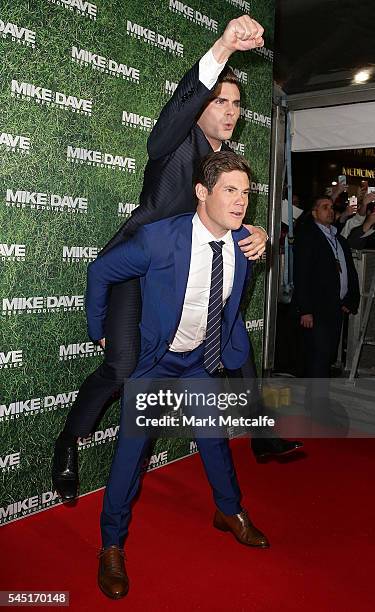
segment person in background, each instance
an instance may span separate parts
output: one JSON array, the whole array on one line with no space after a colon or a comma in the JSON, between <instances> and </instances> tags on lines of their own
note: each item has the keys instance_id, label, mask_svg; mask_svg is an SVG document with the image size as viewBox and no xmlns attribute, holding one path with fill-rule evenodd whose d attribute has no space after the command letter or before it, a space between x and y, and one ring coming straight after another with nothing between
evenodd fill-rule
<instances>
[{"instance_id":1,"label":"person in background","mask_svg":"<svg viewBox=\"0 0 375 612\"><path fill-rule=\"evenodd\" d=\"M366 217L367 205L371 202L375 200L375 194L372 192L368 193L368 184L364 181L357 193L357 202L348 202L346 197L346 200L342 206L339 205L340 195L347 193L347 185L339 184L332 189L332 199L336 207L336 216L335 225L338 231L344 238L348 238L352 230L357 227L362 225Z\"/></svg>"},{"instance_id":2,"label":"person in background","mask_svg":"<svg viewBox=\"0 0 375 612\"><path fill-rule=\"evenodd\" d=\"M330 368L336 358L344 315L356 314L360 300L358 277L348 243L338 232L334 224L334 214L332 198L321 196L314 201L310 217L305 222L296 236L294 251L294 289L293 302L297 310L303 333L305 361L305 378L318 378L325 379L330 377Z\"/></svg>"},{"instance_id":3,"label":"person in background","mask_svg":"<svg viewBox=\"0 0 375 612\"><path fill-rule=\"evenodd\" d=\"M349 235L348 241L351 248L360 250L365 249L375 249L375 193L371 193L367 195L371 197L371 201L367 204L366 213L363 223L352 230Z\"/></svg>"}]
</instances>

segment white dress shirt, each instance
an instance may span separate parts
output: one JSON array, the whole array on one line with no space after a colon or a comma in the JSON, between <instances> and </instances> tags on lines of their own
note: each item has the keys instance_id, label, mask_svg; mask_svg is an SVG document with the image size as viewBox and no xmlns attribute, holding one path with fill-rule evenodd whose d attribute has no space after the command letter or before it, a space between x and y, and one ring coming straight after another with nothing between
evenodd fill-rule
<instances>
[{"instance_id":1,"label":"white dress shirt","mask_svg":"<svg viewBox=\"0 0 375 612\"><path fill-rule=\"evenodd\" d=\"M213 55L211 48L199 61L199 81L205 85L207 89L212 89L216 82L226 63L218 63L215 59Z\"/></svg>"},{"instance_id":2,"label":"white dress shirt","mask_svg":"<svg viewBox=\"0 0 375 612\"><path fill-rule=\"evenodd\" d=\"M326 226L316 222L316 224L325 236L330 245L333 252L336 260L339 264L340 282L340 300L344 299L348 291L348 281L347 268L345 256L344 252L340 243L337 239L337 229L334 225Z\"/></svg>"},{"instance_id":3,"label":"white dress shirt","mask_svg":"<svg viewBox=\"0 0 375 612\"><path fill-rule=\"evenodd\" d=\"M199 60L199 80L208 88L206 89L211 89L215 84L226 63L226 62L219 64L215 59L211 50L211 49ZM221 150L221 144L219 148L214 150L215 153Z\"/></svg>"},{"instance_id":4,"label":"white dress shirt","mask_svg":"<svg viewBox=\"0 0 375 612\"><path fill-rule=\"evenodd\" d=\"M192 220L193 227L192 236L192 249L188 279L180 322L176 333L169 350L176 352L185 352L194 350L204 341L206 333L213 253L208 242L222 240L224 244L222 249L223 259L223 307L231 293L233 284L235 263L235 256L234 245L231 231L229 231L220 239L215 238L204 225L196 212Z\"/></svg>"}]
</instances>

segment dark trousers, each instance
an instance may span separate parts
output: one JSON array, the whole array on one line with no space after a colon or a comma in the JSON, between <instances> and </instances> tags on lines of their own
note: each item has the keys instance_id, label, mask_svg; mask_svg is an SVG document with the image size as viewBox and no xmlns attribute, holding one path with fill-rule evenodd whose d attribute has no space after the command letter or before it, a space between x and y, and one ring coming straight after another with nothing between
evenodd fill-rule
<instances>
[{"instance_id":1,"label":"dark trousers","mask_svg":"<svg viewBox=\"0 0 375 612\"><path fill-rule=\"evenodd\" d=\"M305 362L304 375L306 387L305 398L305 407L308 412L316 416L326 413L330 405L330 371L331 365L335 362L341 333L343 317L341 310L336 312L336 316L326 317L319 317L314 314L313 329L303 329L304 358Z\"/></svg>"},{"instance_id":2,"label":"dark trousers","mask_svg":"<svg viewBox=\"0 0 375 612\"><path fill-rule=\"evenodd\" d=\"M142 465L150 443L148 436L136 437L125 437L127 409L126 404L122 411L118 441L104 498L101 519L101 526L103 547L108 547L112 545L123 546L131 516L131 504L138 490ZM223 513L233 515L241 512L241 495L227 439L222 437L214 437L206 438L197 436L196 441L208 480L211 486L215 504ZM210 377L203 367L204 344L189 353L176 353L168 351L156 365L147 372L147 378L192 378L203 379L208 378L216 385L215 380ZM207 414L207 406L203 409L198 408L196 415ZM137 378L137 369L132 377ZM222 387L218 381L218 391Z\"/></svg>"},{"instance_id":3,"label":"dark trousers","mask_svg":"<svg viewBox=\"0 0 375 612\"><path fill-rule=\"evenodd\" d=\"M330 378L330 368L336 359L342 326L343 316L341 311L337 311L336 316L325 317L321 317L314 315L313 329L303 329L305 368L305 378Z\"/></svg>"},{"instance_id":4,"label":"dark trousers","mask_svg":"<svg viewBox=\"0 0 375 612\"><path fill-rule=\"evenodd\" d=\"M137 278L112 287L105 324L105 330L106 344L104 361L94 372L87 377L81 386L75 402L68 414L64 430L68 433L77 436L85 437L92 432L95 424L102 412L105 405L110 401L112 396L121 389L125 379L129 377L136 367L140 349L140 342L139 323L141 315L141 300L140 283Z\"/></svg>"}]
</instances>

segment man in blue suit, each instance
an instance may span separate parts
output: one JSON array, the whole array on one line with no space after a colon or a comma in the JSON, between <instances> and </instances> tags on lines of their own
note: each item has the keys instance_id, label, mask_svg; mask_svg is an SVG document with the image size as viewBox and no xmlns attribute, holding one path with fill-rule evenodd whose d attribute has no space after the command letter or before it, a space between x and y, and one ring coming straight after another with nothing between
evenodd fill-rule
<instances>
[{"instance_id":1,"label":"man in blue suit","mask_svg":"<svg viewBox=\"0 0 375 612\"><path fill-rule=\"evenodd\" d=\"M249 357L250 343L239 309L241 297L251 272L252 263L243 256L237 242L248 234L242 223L247 208L250 185L250 171L246 160L232 152L223 151L210 154L203 160L195 182L195 192L198 202L197 213L181 215L146 225L138 230L134 237L111 250L89 266L86 304L89 334L96 341L102 338L110 288L111 284L134 278L140 278L142 291L141 350L137 366L130 378L214 378L221 364L230 371L241 367ZM123 548L131 512L131 503L138 489L142 463L149 444L148 437L124 437L125 406L120 427L119 438L104 499L101 521L103 547L100 554L99 587L108 596L115 599L125 596L129 586L123 558ZM221 437L197 438L197 443L213 493L216 506L214 527L231 532L240 543L250 546L268 547L268 540L251 522L240 503L241 496L227 440Z\"/></svg>"}]
</instances>

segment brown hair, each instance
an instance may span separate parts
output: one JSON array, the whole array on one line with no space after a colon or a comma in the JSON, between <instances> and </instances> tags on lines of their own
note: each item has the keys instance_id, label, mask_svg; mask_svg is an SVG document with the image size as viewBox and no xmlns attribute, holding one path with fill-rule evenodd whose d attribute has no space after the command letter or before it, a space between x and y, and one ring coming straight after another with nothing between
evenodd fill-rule
<instances>
[{"instance_id":1,"label":"brown hair","mask_svg":"<svg viewBox=\"0 0 375 612\"><path fill-rule=\"evenodd\" d=\"M218 78L214 87L211 92L209 97L204 105L203 105L196 118L197 121L207 107L215 98L219 97L219 90L222 83L230 83L236 85L241 96L241 92L239 80L233 70L229 66L225 66Z\"/></svg>"},{"instance_id":2,"label":"brown hair","mask_svg":"<svg viewBox=\"0 0 375 612\"><path fill-rule=\"evenodd\" d=\"M221 151L217 152L212 152L203 158L197 170L194 181L194 187L199 183L206 187L209 193L211 193L221 174L237 170L246 173L250 183L251 179L251 171L246 159L232 151Z\"/></svg>"},{"instance_id":3,"label":"brown hair","mask_svg":"<svg viewBox=\"0 0 375 612\"><path fill-rule=\"evenodd\" d=\"M236 85L241 92L239 79L232 68L226 65L220 74L217 80L215 88L222 83L226 82L231 83Z\"/></svg>"}]
</instances>

